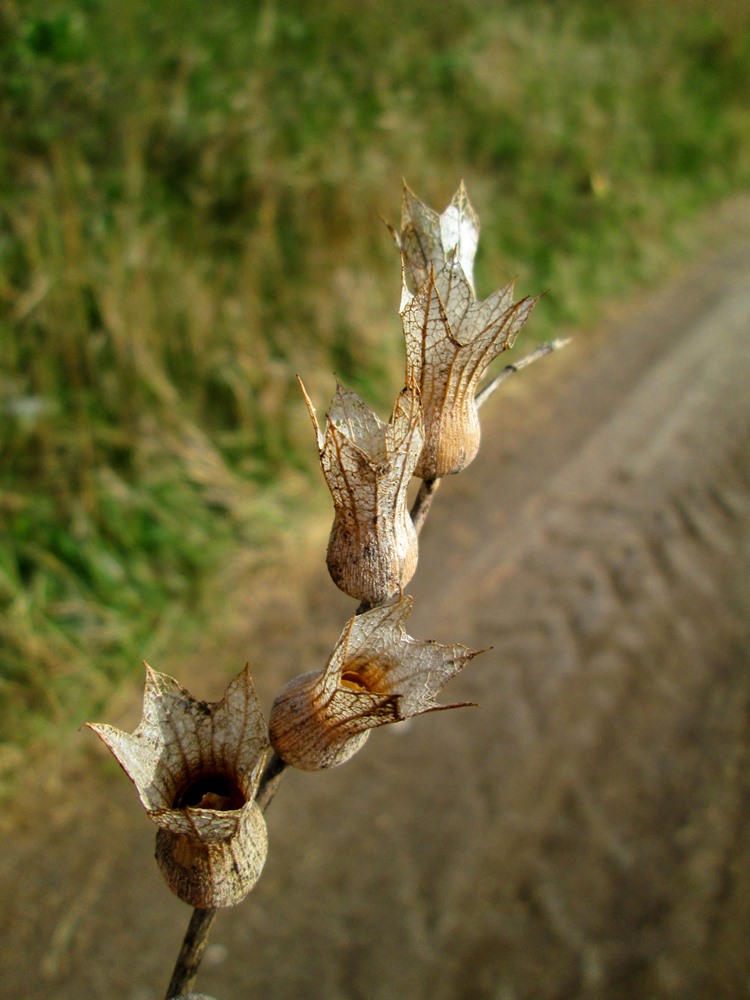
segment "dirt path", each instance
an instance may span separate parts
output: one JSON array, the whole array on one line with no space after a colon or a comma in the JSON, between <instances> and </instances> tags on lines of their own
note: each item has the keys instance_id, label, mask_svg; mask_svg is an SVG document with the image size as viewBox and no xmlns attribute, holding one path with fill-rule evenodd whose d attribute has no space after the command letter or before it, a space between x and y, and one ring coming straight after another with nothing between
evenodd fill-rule
<instances>
[{"instance_id":1,"label":"dirt path","mask_svg":"<svg viewBox=\"0 0 750 1000\"><path fill-rule=\"evenodd\" d=\"M690 270L601 331L585 349L578 344L514 382L484 410L485 441L475 466L443 486L423 536L411 634L492 648L450 686L449 698L480 701L482 708L439 714L374 734L366 749L347 765L325 775L288 775L269 813L271 851L264 875L250 900L221 916L199 983L222 1000L396 1000L561 1000L569 998L717 1000L750 996L750 390L750 248L746 240ZM113 771L92 770L93 748L86 759L50 771L14 812L0 864L2 890L0 996L25 1000L159 1000L188 914L162 887L150 856L154 832L136 809L133 790ZM279 681L323 661L352 607L318 571L280 592L253 593L242 613L258 624L231 645L258 667L258 686L266 705Z\"/></svg>"}]
</instances>

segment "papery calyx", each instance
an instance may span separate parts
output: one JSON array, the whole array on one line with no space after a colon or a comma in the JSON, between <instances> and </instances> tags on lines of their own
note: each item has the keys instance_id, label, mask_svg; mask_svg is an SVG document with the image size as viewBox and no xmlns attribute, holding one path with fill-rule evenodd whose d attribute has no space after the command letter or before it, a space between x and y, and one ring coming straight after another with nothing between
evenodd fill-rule
<instances>
[{"instance_id":1,"label":"papery calyx","mask_svg":"<svg viewBox=\"0 0 750 1000\"><path fill-rule=\"evenodd\" d=\"M254 801L268 746L266 727L247 667L230 684L221 701L209 703L197 700L173 678L147 667L142 720L134 732L128 733L105 724L87 724L108 747L136 787L147 814L158 827L156 857L169 888L185 902L200 908L224 907L240 902L259 878L267 853L267 836L264 818Z\"/></svg>"}]
</instances>

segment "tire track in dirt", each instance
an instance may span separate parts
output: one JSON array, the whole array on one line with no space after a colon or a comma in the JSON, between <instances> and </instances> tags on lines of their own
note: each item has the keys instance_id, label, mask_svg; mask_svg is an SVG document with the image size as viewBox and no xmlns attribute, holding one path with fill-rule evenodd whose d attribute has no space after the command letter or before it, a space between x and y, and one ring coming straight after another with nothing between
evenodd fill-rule
<instances>
[{"instance_id":1,"label":"tire track in dirt","mask_svg":"<svg viewBox=\"0 0 750 1000\"><path fill-rule=\"evenodd\" d=\"M487 817L500 817L461 879L470 890L442 907L438 970L425 997L741 996L750 982L750 957L741 948L724 964L715 960L717 941L733 933L734 923L723 910L737 876L734 867L747 844L747 793L740 776L748 755L747 721L750 698L747 646L750 513L747 383L750 298L744 291L728 300L643 379L628 401L533 503L503 558L487 544L472 559L469 572L496 598L487 615L474 618L480 643L494 643L510 689L499 699L485 685L472 692L490 708L500 731L520 729L521 765L508 775L496 753L487 752L503 774L503 786L484 787ZM482 914L480 931L466 929L466 913ZM515 828L501 819L507 815L523 817ZM450 595L438 614L441 623L449 613ZM747 922L749 904L737 902Z\"/></svg>"},{"instance_id":2,"label":"tire track in dirt","mask_svg":"<svg viewBox=\"0 0 750 1000\"><path fill-rule=\"evenodd\" d=\"M462 867L463 895L442 906L439 954L456 956L456 941L473 938L464 921L466 913L483 914L480 938L451 975L443 968L430 993L439 997L690 996L737 996L750 971L747 961L724 993L704 984L717 970L712 949L726 915L720 911L727 886L731 886L746 802L739 776L747 755L748 675L742 627L726 604L733 580L716 564L725 560L727 542L740 528L747 538L750 519L727 518L724 507L707 507L695 493L691 503L700 511L702 530L689 536L681 525L684 498L666 503L638 534L625 532L622 508L583 505L575 523L567 509L564 532L550 532L539 549L518 567L521 578L536 584L532 598L526 585L514 594L496 618L479 624L481 642L494 640L500 658L517 678L517 698L490 705L500 729L510 728L521 701L532 724L521 767L483 790L488 824L496 817L495 828L485 834L471 868ZM488 986L467 987L481 969ZM534 951L535 969L519 969ZM508 814L520 818L514 827L502 822ZM678 531L664 532L665 514Z\"/></svg>"}]
</instances>

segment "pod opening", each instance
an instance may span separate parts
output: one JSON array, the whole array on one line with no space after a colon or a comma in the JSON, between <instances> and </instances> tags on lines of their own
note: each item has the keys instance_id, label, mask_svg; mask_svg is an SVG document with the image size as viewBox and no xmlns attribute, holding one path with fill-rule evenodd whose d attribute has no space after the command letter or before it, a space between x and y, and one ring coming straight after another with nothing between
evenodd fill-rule
<instances>
[{"instance_id":1,"label":"pod opening","mask_svg":"<svg viewBox=\"0 0 750 1000\"><path fill-rule=\"evenodd\" d=\"M177 809L192 808L212 809L218 811L227 811L240 809L246 804L246 798L234 779L230 776L219 772L213 772L200 775L192 779L188 785L176 796L173 807Z\"/></svg>"}]
</instances>

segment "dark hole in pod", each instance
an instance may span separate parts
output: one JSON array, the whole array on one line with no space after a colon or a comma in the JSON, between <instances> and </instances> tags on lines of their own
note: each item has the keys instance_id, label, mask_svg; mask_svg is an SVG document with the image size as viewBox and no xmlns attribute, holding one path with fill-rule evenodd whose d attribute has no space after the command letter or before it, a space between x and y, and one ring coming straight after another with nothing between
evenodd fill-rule
<instances>
[{"instance_id":1,"label":"dark hole in pod","mask_svg":"<svg viewBox=\"0 0 750 1000\"><path fill-rule=\"evenodd\" d=\"M219 811L225 811L239 809L243 807L246 801L245 797L233 779L224 774L218 773L209 773L200 776L194 780L176 796L174 808L180 809L194 807L213 809Z\"/></svg>"},{"instance_id":2,"label":"dark hole in pod","mask_svg":"<svg viewBox=\"0 0 750 1000\"><path fill-rule=\"evenodd\" d=\"M347 671L341 674L341 681L344 687L351 689L363 691L370 691L370 688L361 674L360 674L355 671Z\"/></svg>"}]
</instances>

